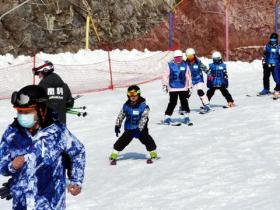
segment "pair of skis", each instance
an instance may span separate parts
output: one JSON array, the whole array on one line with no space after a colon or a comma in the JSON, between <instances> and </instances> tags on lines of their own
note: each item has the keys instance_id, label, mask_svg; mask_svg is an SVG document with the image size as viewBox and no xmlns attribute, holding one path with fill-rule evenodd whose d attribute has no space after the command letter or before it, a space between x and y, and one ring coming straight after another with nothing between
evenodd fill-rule
<instances>
[{"instance_id":1,"label":"pair of skis","mask_svg":"<svg viewBox=\"0 0 280 210\"><path fill-rule=\"evenodd\" d=\"M153 164L155 160L158 160L159 158L160 157L156 158L150 158L146 159L146 163L149 164ZM110 161L110 165L117 165L117 161L119 160L113 160L109 159Z\"/></svg>"},{"instance_id":2,"label":"pair of skis","mask_svg":"<svg viewBox=\"0 0 280 210\"><path fill-rule=\"evenodd\" d=\"M189 121L185 123L178 121L171 121L171 122L167 124L166 122L165 124L163 120L162 120L157 124L160 125L175 126L182 126L180 125L184 124L188 126L192 126L193 124L189 119Z\"/></svg>"}]
</instances>

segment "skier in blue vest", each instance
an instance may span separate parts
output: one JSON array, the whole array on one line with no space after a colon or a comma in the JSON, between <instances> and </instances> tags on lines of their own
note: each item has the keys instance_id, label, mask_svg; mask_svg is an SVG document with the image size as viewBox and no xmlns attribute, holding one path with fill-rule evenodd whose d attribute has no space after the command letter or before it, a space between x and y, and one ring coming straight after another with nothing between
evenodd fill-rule
<instances>
[{"instance_id":1,"label":"skier in blue vest","mask_svg":"<svg viewBox=\"0 0 280 210\"><path fill-rule=\"evenodd\" d=\"M137 85L133 85L127 88L127 94L128 100L124 104L117 118L115 128L115 133L118 138L123 121L125 118L124 128L124 132L118 139L113 146L113 150L110 156L110 160L114 161L117 160L119 153L131 142L133 138L139 139L141 143L145 145L146 149L149 153L151 159L157 158L156 145L153 139L150 135L148 129L148 123L149 119L148 116L150 111L149 107L146 103L146 101L141 95L141 91Z\"/></svg>"},{"instance_id":2,"label":"skier in blue vest","mask_svg":"<svg viewBox=\"0 0 280 210\"><path fill-rule=\"evenodd\" d=\"M175 50L173 54L173 60L168 63L168 67L164 71L162 82L163 84L163 89L165 92L169 92L169 102L166 110L164 119L163 123L168 125L172 123L171 117L175 108L177 104L178 96L181 103L181 108L183 112L183 122L188 125L190 122L189 114L190 112L188 101L188 99L192 85L191 73L189 67L183 59L183 54L181 50Z\"/></svg>"},{"instance_id":3,"label":"skier in blue vest","mask_svg":"<svg viewBox=\"0 0 280 210\"><path fill-rule=\"evenodd\" d=\"M270 36L269 42L265 45L264 49L262 62L263 64L263 90L258 94L261 95L266 95L271 93L270 90L270 76L272 72L272 75L274 71L276 66L279 65L280 61L279 54L278 35L277 33L272 33ZM278 92L275 93L279 95L279 91L280 90L275 90L278 91ZM280 88L275 88L278 89Z\"/></svg>"},{"instance_id":4,"label":"skier in blue vest","mask_svg":"<svg viewBox=\"0 0 280 210\"><path fill-rule=\"evenodd\" d=\"M225 63L223 63L222 57L220 52L216 51L212 54L213 63L209 64L209 67L210 71L207 78L207 87L209 88L207 92L207 96L209 101L210 101L216 90L219 89L227 101L227 106L229 107L233 107L234 105L234 101L232 97L227 88L228 88L228 79L227 68Z\"/></svg>"},{"instance_id":5,"label":"skier in blue vest","mask_svg":"<svg viewBox=\"0 0 280 210\"><path fill-rule=\"evenodd\" d=\"M0 174L6 176L11 176L10 190L13 201L13 209L17 210L30 209L38 210L43 209L47 209L51 210L58 209L62 210L65 209L66 187L73 196L78 195L81 191L84 176L85 160L85 150L83 144L66 128L65 124L53 120L52 116L52 112L47 106L48 97L45 91L42 87L34 85L29 85L12 94L11 101L14 107L17 111L17 116L12 124L7 128L2 137L0 145ZM62 163L63 158L62 153L66 153L71 157L72 167L70 181L68 186L66 186L66 175L65 169Z\"/></svg>"},{"instance_id":6,"label":"skier in blue vest","mask_svg":"<svg viewBox=\"0 0 280 210\"><path fill-rule=\"evenodd\" d=\"M197 58L195 51L193 48L188 48L186 51L186 62L191 72L192 82L192 86L193 84L192 90L196 89L197 90L197 94L199 97L203 105L202 112L205 113L210 111L210 107L208 98L205 93L204 94L203 88L205 88L204 80L203 76L203 72L207 73L208 75L209 71L206 66L202 63L200 59Z\"/></svg>"}]
</instances>

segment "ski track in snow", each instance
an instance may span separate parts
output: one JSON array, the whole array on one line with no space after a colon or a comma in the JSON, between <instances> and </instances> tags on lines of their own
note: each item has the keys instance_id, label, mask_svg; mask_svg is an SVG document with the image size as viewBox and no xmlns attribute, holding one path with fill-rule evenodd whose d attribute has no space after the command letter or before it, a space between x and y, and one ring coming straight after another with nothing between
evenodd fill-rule
<instances>
[{"instance_id":1,"label":"ski track in snow","mask_svg":"<svg viewBox=\"0 0 280 210\"><path fill-rule=\"evenodd\" d=\"M134 140L121 154L117 166L110 166L108 159L116 138L114 132L114 126L115 120L126 98L126 89L122 89L90 94L86 94L76 102L77 106L86 104L89 115L85 118L68 117L69 129L86 145L87 160L84 185L81 195L74 197L67 194L67 209L76 210L178 210L280 210L280 136L279 132L280 101L272 101L271 96L263 97L254 96L261 88L262 77L261 62L257 61L250 64L238 62L228 62L229 74L229 90L238 106L228 109L220 108L227 103L218 90L213 97L211 103L214 111L201 116L197 111L201 105L195 90L189 102L192 110L190 117L195 126L189 127L183 125L179 127L156 125L163 117L168 101L168 95L161 91L161 81L156 81L145 85L141 85L142 93L151 109L149 125L150 132L158 147L159 160L150 165L146 164L147 153L144 147L138 140ZM1 100L0 105L2 109L0 116L0 130L2 134L15 115L15 113L8 100ZM1 209L11 209L11 202L0 200ZM0 176L0 181L4 182L8 178ZM178 105L173 115L177 117ZM247 93L254 97L246 97Z\"/></svg>"}]
</instances>

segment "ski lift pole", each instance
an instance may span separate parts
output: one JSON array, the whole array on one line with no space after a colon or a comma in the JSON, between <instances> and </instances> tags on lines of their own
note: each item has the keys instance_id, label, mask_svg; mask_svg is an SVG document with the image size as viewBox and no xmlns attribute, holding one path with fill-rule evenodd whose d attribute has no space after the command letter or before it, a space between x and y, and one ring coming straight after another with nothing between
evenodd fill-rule
<instances>
[{"instance_id":1,"label":"ski lift pole","mask_svg":"<svg viewBox=\"0 0 280 210\"><path fill-rule=\"evenodd\" d=\"M277 33L278 33L278 13L279 15L278 8L278 0L275 0L274 11L274 32Z\"/></svg>"},{"instance_id":2,"label":"ski lift pole","mask_svg":"<svg viewBox=\"0 0 280 210\"><path fill-rule=\"evenodd\" d=\"M85 45L85 49L89 49L89 32L90 18L91 17L87 16L86 21L86 35L85 40L86 44Z\"/></svg>"},{"instance_id":3,"label":"ski lift pole","mask_svg":"<svg viewBox=\"0 0 280 210\"><path fill-rule=\"evenodd\" d=\"M169 49L171 50L173 47L173 14L171 11L169 14Z\"/></svg>"}]
</instances>

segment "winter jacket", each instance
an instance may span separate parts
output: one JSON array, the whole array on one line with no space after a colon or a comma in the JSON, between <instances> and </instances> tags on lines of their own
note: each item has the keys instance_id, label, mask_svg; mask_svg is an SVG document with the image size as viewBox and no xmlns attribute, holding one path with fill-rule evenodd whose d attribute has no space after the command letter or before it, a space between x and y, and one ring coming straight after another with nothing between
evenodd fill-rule
<instances>
[{"instance_id":1,"label":"winter jacket","mask_svg":"<svg viewBox=\"0 0 280 210\"><path fill-rule=\"evenodd\" d=\"M270 45L268 42L264 48L264 63L272 65L276 65L280 63L279 61L280 57L279 56L279 52L280 48L279 45L274 45L276 46Z\"/></svg>"},{"instance_id":2,"label":"winter jacket","mask_svg":"<svg viewBox=\"0 0 280 210\"><path fill-rule=\"evenodd\" d=\"M227 88L228 86L228 77L227 73L226 64L225 65L222 61L219 63L213 63L209 64L210 73L209 74L207 80L207 86L208 88L217 87L223 87Z\"/></svg>"},{"instance_id":3,"label":"winter jacket","mask_svg":"<svg viewBox=\"0 0 280 210\"><path fill-rule=\"evenodd\" d=\"M140 97L135 105L131 105L131 103L128 99L126 102L123 106L117 118L116 122L116 126L121 127L124 118L126 118L124 126L125 131L126 130L131 130L138 129L141 131L146 127L149 119L148 120L148 115L150 110L148 105L146 105L146 102L144 98Z\"/></svg>"},{"instance_id":4,"label":"winter jacket","mask_svg":"<svg viewBox=\"0 0 280 210\"><path fill-rule=\"evenodd\" d=\"M186 91L190 88L192 87L192 85L191 74L188 65L184 62L179 63L181 64L175 64L174 61L172 61L168 63L168 67L170 68L164 70L163 79L163 85L165 85L169 88L168 89L169 92Z\"/></svg>"},{"instance_id":5,"label":"winter jacket","mask_svg":"<svg viewBox=\"0 0 280 210\"><path fill-rule=\"evenodd\" d=\"M66 114L67 108L69 108L73 107L74 103L71 92L67 84L63 82L63 81L60 77L60 76L55 73L50 73L43 78L38 85L45 89L48 95L49 99L48 107L52 109L53 111L57 113L58 117L58 120L63 123L66 123Z\"/></svg>"},{"instance_id":6,"label":"winter jacket","mask_svg":"<svg viewBox=\"0 0 280 210\"><path fill-rule=\"evenodd\" d=\"M190 62L187 60L186 62L190 70L192 79L192 85L195 85L199 83L203 83L204 82L202 70L203 71L206 73L208 73L207 68L197 57L194 62Z\"/></svg>"},{"instance_id":7,"label":"winter jacket","mask_svg":"<svg viewBox=\"0 0 280 210\"><path fill-rule=\"evenodd\" d=\"M27 129L22 128L15 119L14 123L10 125L4 133L0 145L0 174L7 176L12 176L12 180L10 188L13 201L13 209L16 210L55 210L61 210L65 209L66 186L66 179L65 170L62 161L62 153L66 153L70 156L72 163L72 168L70 183L81 186L84 178L85 158L85 150L83 144L68 130L64 124L57 122L40 129L32 136ZM22 155L25 157L25 162L22 168L18 170L13 169L12 162L14 158Z\"/></svg>"}]
</instances>

